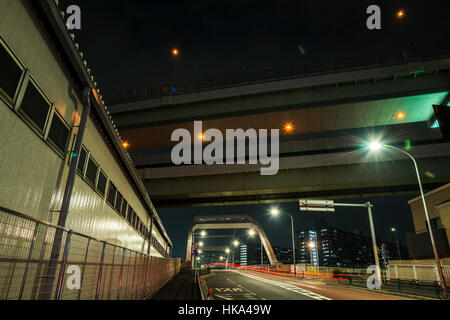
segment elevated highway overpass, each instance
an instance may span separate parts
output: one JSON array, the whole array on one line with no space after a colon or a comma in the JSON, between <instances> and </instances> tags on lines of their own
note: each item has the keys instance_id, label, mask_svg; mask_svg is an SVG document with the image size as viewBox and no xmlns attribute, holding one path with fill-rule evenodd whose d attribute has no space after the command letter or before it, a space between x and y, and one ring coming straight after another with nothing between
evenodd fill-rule
<instances>
[{"instance_id":1,"label":"elevated highway overpass","mask_svg":"<svg viewBox=\"0 0 450 320\"><path fill-rule=\"evenodd\" d=\"M117 100L109 109L122 136L130 145L130 153L157 207L243 204L278 201L291 201L301 197L351 197L364 195L415 192L417 188L414 172L408 160L401 155L385 152L378 155L370 154L359 147L366 141L376 138L400 146L406 146L412 154L418 158L426 189L450 181L450 144L443 141L439 130L430 128L435 121L432 104L449 104L450 78L450 54L444 55L399 56L394 59L381 59L365 64L307 71L303 73L218 84L210 80L210 86L183 86L176 95L149 95ZM227 129L282 129L288 121L296 128L291 132L280 131L280 172L273 176L261 176L259 165L216 165L174 166L170 160L171 149L177 143L170 140L174 129L185 128L193 134L193 123L202 119L204 129L216 128L223 132Z\"/></svg>"}]
</instances>

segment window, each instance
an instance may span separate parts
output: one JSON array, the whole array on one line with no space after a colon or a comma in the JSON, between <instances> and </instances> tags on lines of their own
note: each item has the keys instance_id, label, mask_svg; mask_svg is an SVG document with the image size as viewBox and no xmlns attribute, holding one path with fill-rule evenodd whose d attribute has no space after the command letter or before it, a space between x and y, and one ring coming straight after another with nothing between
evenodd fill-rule
<instances>
[{"instance_id":1,"label":"window","mask_svg":"<svg viewBox=\"0 0 450 320\"><path fill-rule=\"evenodd\" d=\"M99 167L96 163L92 156L89 156L88 165L87 164L86 175L86 179L91 185L95 187L96 185L97 174L99 169Z\"/></svg>"},{"instance_id":2,"label":"window","mask_svg":"<svg viewBox=\"0 0 450 320\"><path fill-rule=\"evenodd\" d=\"M11 102L13 101L18 84L19 84L22 73L22 69L16 62L11 55L0 41L0 71L1 69L0 78L0 92L4 94Z\"/></svg>"},{"instance_id":3,"label":"window","mask_svg":"<svg viewBox=\"0 0 450 320\"><path fill-rule=\"evenodd\" d=\"M135 213L135 216L134 225L133 225L136 230L138 230L139 226L140 220L139 216Z\"/></svg>"},{"instance_id":4,"label":"window","mask_svg":"<svg viewBox=\"0 0 450 320\"><path fill-rule=\"evenodd\" d=\"M83 146L82 148L79 157L78 167L77 168L82 175L84 175L85 168L86 164L87 157L88 155L87 151Z\"/></svg>"},{"instance_id":5,"label":"window","mask_svg":"<svg viewBox=\"0 0 450 320\"><path fill-rule=\"evenodd\" d=\"M136 227L138 217L134 210L133 211L132 225L135 229Z\"/></svg>"},{"instance_id":6,"label":"window","mask_svg":"<svg viewBox=\"0 0 450 320\"><path fill-rule=\"evenodd\" d=\"M119 193L121 192L117 192L117 196L115 206L116 211L120 213L122 208L122 202L123 198L121 194Z\"/></svg>"},{"instance_id":7,"label":"window","mask_svg":"<svg viewBox=\"0 0 450 320\"><path fill-rule=\"evenodd\" d=\"M133 210L131 206L128 206L128 213L126 218L129 223L132 224L133 212Z\"/></svg>"},{"instance_id":8,"label":"window","mask_svg":"<svg viewBox=\"0 0 450 320\"><path fill-rule=\"evenodd\" d=\"M109 185L109 187L107 201L113 208L115 205L115 201L116 197L117 189L113 184L113 183L110 182Z\"/></svg>"},{"instance_id":9,"label":"window","mask_svg":"<svg viewBox=\"0 0 450 320\"><path fill-rule=\"evenodd\" d=\"M126 218L128 204L126 200L124 198L123 200L122 207L120 212L122 216L122 217Z\"/></svg>"},{"instance_id":10,"label":"window","mask_svg":"<svg viewBox=\"0 0 450 320\"><path fill-rule=\"evenodd\" d=\"M102 170L100 170L100 171L97 184L97 191L103 196L105 195L106 191L107 182L107 178L105 174L104 174Z\"/></svg>"},{"instance_id":11,"label":"window","mask_svg":"<svg viewBox=\"0 0 450 320\"><path fill-rule=\"evenodd\" d=\"M22 103L19 110L42 132L43 132L48 115L51 105L47 100L41 93L37 87L31 79L30 79L24 95Z\"/></svg>"},{"instance_id":12,"label":"window","mask_svg":"<svg viewBox=\"0 0 450 320\"><path fill-rule=\"evenodd\" d=\"M55 112L52 121L50 129L48 134L48 138L61 153L65 152L69 136L70 131L69 127L56 111Z\"/></svg>"}]
</instances>

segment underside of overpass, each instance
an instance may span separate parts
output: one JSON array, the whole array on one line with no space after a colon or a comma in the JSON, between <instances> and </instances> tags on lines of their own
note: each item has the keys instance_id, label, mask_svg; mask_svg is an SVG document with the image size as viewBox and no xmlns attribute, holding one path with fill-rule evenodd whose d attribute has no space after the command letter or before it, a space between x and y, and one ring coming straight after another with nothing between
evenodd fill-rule
<instances>
[{"instance_id":1,"label":"underside of overpass","mask_svg":"<svg viewBox=\"0 0 450 320\"><path fill-rule=\"evenodd\" d=\"M430 58L330 72L315 73L296 77L186 93L180 95L124 101L110 108L122 136L130 145L130 153L156 206L163 207L245 204L268 202L294 201L300 198L334 198L407 193L416 194L418 189L412 163L400 154L385 151L373 155L360 147L372 139L405 148L417 158L425 189L430 189L450 181L450 144L443 141L439 129L430 128L435 121L432 105L449 104L450 78L450 56ZM193 138L192 145L196 144L193 121L203 120L203 130L216 128L223 132L227 129L281 129L280 144L280 170L276 176L260 176L260 165L174 165L171 160L171 150L178 143L171 141L172 132L180 127L190 131ZM283 125L290 122L296 129L292 132L283 132Z\"/></svg>"}]
</instances>

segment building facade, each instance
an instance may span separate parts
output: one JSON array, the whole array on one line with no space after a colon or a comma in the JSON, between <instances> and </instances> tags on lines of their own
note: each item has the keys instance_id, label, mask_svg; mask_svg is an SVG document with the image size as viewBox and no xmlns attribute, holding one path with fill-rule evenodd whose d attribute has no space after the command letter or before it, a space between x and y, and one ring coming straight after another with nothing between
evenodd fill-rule
<instances>
[{"instance_id":1,"label":"building facade","mask_svg":"<svg viewBox=\"0 0 450 320\"><path fill-rule=\"evenodd\" d=\"M448 237L450 234L450 184L446 184L425 194L425 197L430 220L431 228L433 232L438 253L441 258L450 257L450 242ZM407 236L407 242L409 254L411 259L429 259L434 257L429 234L429 227L426 221L426 217L421 196L408 201L410 206L415 229L415 232Z\"/></svg>"},{"instance_id":2,"label":"building facade","mask_svg":"<svg viewBox=\"0 0 450 320\"><path fill-rule=\"evenodd\" d=\"M79 157L78 173L75 179L70 207L65 227L96 238L137 251L161 257L169 256L172 244L168 235L137 173L102 100L100 92L84 55L69 33L61 16L54 15L55 1L25 1L5 0L0 2L0 125L1 142L0 147L0 206L5 209L13 210L44 221L57 223L71 162L74 157ZM83 111L82 92L86 87L91 89L91 105L80 155L73 153L73 149Z\"/></svg>"}]
</instances>

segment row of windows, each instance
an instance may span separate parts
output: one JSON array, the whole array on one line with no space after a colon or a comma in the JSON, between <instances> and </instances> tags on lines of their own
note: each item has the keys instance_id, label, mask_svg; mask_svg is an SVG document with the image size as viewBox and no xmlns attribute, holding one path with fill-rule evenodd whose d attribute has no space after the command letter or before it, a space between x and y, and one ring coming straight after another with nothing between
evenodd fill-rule
<instances>
[{"instance_id":1,"label":"row of windows","mask_svg":"<svg viewBox=\"0 0 450 320\"><path fill-rule=\"evenodd\" d=\"M85 180L87 184L91 187L100 195L104 198L106 194L106 190L108 178L104 172L100 167L97 162L87 148L83 145L79 154L72 152L69 161L69 166L71 160L75 157L79 158L77 167L77 171L80 176ZM76 140L76 135L74 139L74 145Z\"/></svg>"},{"instance_id":2,"label":"row of windows","mask_svg":"<svg viewBox=\"0 0 450 320\"><path fill-rule=\"evenodd\" d=\"M51 101L47 97L29 72L18 60L0 36L0 97L10 107L43 139L63 158L65 154L70 136L70 127L59 113ZM108 178L84 145L79 155L78 172L83 179L97 192L105 198ZM132 208L117 190L111 181L106 201L123 217L146 239L151 235L148 230ZM74 156L72 152L70 159Z\"/></svg>"},{"instance_id":3,"label":"row of windows","mask_svg":"<svg viewBox=\"0 0 450 320\"><path fill-rule=\"evenodd\" d=\"M2 38L0 38L0 97L42 138L63 158L69 141L70 128L64 119L43 92L27 69L21 64L6 45Z\"/></svg>"},{"instance_id":4,"label":"row of windows","mask_svg":"<svg viewBox=\"0 0 450 320\"><path fill-rule=\"evenodd\" d=\"M126 200L118 190L116 186L110 181L109 184L108 194L106 200L116 212L120 214L124 219L128 221L131 226L146 239L150 238L150 229L145 226L145 225L128 202Z\"/></svg>"},{"instance_id":5,"label":"row of windows","mask_svg":"<svg viewBox=\"0 0 450 320\"><path fill-rule=\"evenodd\" d=\"M108 194L106 195L106 190L108 182L108 178L97 162L87 148L83 145L79 154L72 153L71 159L75 156L79 156L79 160L77 168L79 174L87 183L89 185L104 198L106 196L106 200L116 212L129 222L132 227L142 236L147 239L150 235L149 230L141 220L133 209L111 181L109 183Z\"/></svg>"}]
</instances>

